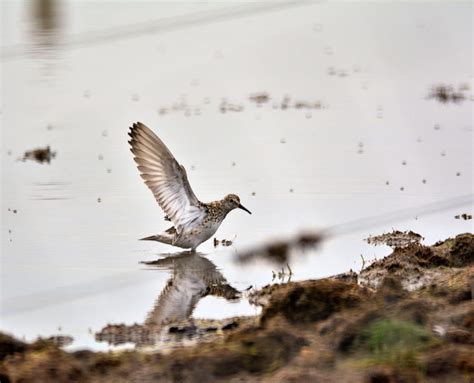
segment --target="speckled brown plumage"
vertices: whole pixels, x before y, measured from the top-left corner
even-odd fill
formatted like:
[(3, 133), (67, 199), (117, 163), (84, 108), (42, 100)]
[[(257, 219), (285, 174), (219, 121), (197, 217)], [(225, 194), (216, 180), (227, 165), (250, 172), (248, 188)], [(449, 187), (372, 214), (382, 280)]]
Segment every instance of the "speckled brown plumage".
[(131, 149), (141, 176), (154, 195), (156, 200), (165, 213), (165, 220), (171, 221), (174, 225), (162, 233), (144, 238), (144, 240), (153, 240), (183, 248), (189, 248), (194, 251), (198, 245), (209, 239), (217, 230), (229, 212), (237, 208), (244, 210), (251, 214), (245, 207), (241, 205), (239, 197), (231, 193), (221, 200), (205, 203), (198, 200), (190, 186), (185, 168), (179, 164), (164, 143), (148, 128), (144, 124), (137, 122), (131, 127), (129, 132)]

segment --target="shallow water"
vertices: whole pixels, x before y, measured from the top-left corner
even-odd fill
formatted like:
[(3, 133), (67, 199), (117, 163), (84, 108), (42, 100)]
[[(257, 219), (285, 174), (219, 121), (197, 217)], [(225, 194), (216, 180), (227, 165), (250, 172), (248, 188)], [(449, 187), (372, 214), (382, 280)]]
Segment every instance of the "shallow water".
[[(472, 8), (470, 4), (307, 4), (232, 18), (218, 16), (231, 5), (167, 4), (120, 4), (65, 2), (49, 22), (39, 22), (25, 2), (2, 3), (2, 11), (2, 67), (2, 252), (1, 329), (27, 339), (67, 333), (76, 339), (69, 348), (107, 349), (107, 343), (95, 341), (94, 334), (109, 323), (143, 323), (173, 270), (149, 268), (139, 262), (158, 259), (175, 250), (169, 246), (136, 240), (168, 228), (162, 213), (139, 176), (127, 144), (127, 128), (138, 119), (157, 132), (184, 166), (197, 197), (204, 201), (216, 200), (231, 192), (238, 194), (253, 216), (237, 210), (229, 215), (215, 237), (235, 240), (233, 246), (214, 248), (211, 240), (198, 248), (217, 268), (231, 286), (239, 290), (272, 283), (272, 272), (280, 267), (260, 261), (247, 266), (235, 263), (235, 253), (267, 240), (296, 233), (301, 229), (323, 227), (473, 193), (472, 60)], [(455, 234), (473, 230), (472, 220), (453, 219), (456, 214), (472, 213), (472, 204), (434, 214), (411, 217), (330, 239), (317, 251), (291, 260), (292, 279), (317, 278), (361, 267), (361, 253), (366, 261), (389, 253), (389, 248), (368, 246), (362, 239), (394, 228), (419, 232), (428, 244)], [(207, 296), (199, 300), (192, 314), (196, 318), (221, 318), (259, 312), (244, 300), (230, 302), (221, 297)], [(443, 103), (429, 97), (430, 89), (436, 84), (469, 85), (464, 101)], [(28, 150), (49, 145), (56, 155), (49, 164), (18, 160)], [(259, 106), (248, 97), (255, 92), (267, 92), (271, 100)], [(167, 17), (172, 27), (144, 28), (144, 23)], [(197, 18), (196, 12), (204, 12), (207, 22), (191, 23)], [(223, 101), (239, 110), (222, 112)], [(135, 25), (121, 34), (124, 25)], [(321, 105), (310, 109), (302, 104)]]

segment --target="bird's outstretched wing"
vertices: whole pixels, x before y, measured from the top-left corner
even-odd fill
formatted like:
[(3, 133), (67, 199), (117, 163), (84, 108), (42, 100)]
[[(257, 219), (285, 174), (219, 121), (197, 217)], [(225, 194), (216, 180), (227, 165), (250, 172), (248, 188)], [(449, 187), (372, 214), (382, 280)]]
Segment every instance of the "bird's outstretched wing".
[(141, 176), (154, 195), (158, 203), (172, 222), (176, 228), (178, 236), (188, 226), (193, 223), (202, 219), (205, 214), (205, 209), (195, 195), (188, 181), (186, 172), (184, 167), (178, 163), (164, 143), (148, 128), (143, 124), (137, 121), (130, 129), (129, 135), (131, 139), (129, 143)]

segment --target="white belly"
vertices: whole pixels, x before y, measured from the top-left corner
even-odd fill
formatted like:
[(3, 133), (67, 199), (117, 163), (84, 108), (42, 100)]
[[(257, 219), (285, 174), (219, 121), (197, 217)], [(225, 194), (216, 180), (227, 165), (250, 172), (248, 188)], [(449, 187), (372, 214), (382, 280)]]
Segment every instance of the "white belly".
[(213, 222), (200, 227), (189, 230), (183, 232), (178, 240), (174, 245), (184, 248), (196, 248), (200, 244), (206, 241), (214, 235), (217, 230), (220, 226), (221, 222), (217, 223)]

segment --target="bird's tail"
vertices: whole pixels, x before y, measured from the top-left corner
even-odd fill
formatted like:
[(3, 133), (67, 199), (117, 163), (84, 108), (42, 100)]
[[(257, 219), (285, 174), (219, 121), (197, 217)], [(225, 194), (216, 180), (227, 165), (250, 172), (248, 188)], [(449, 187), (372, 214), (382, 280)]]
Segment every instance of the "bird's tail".
[(139, 239), (141, 240), (145, 240), (156, 241), (161, 242), (167, 244), (172, 244), (173, 236), (170, 235), (166, 233), (162, 234), (159, 234), (150, 236), (143, 238)]

